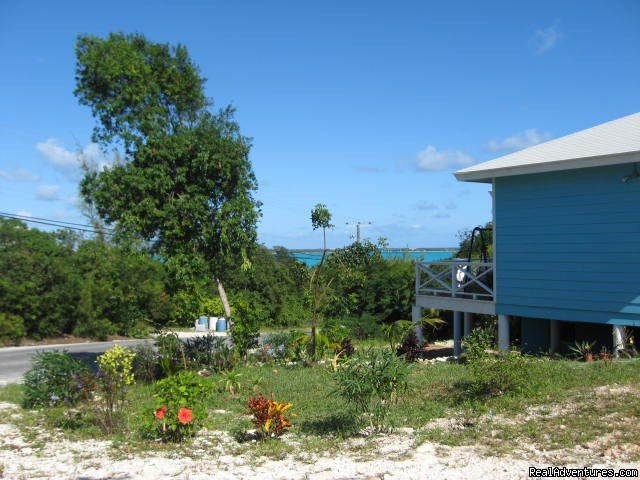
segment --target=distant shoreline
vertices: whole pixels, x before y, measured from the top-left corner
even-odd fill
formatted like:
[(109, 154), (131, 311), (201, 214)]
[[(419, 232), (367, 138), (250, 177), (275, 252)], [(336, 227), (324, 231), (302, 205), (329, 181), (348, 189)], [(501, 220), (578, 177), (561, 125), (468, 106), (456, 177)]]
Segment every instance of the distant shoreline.
[[(459, 249), (456, 247), (448, 247), (434, 248), (420, 247), (414, 248), (398, 247), (400, 248), (392, 247), (387, 248), (382, 248), (381, 251), (384, 252), (404, 252), (402, 251), (411, 252), (455, 252)], [(291, 249), (287, 248), (287, 251), (293, 253), (322, 253), (323, 249), (320, 248), (316, 249)], [(330, 248), (326, 251), (331, 252), (335, 250), (335, 249)], [(268, 249), (273, 251), (275, 249)]]
[[(451, 258), (457, 252), (458, 248), (442, 248), (438, 249), (432, 248), (418, 248), (414, 249), (406, 248), (386, 248), (381, 250), (381, 256), (385, 259), (390, 260), (413, 261), (441, 261)], [(323, 251), (322, 249), (297, 249), (295, 250), (288, 250), (292, 257), (304, 263), (310, 268), (320, 263)], [(329, 248), (326, 253), (331, 254), (334, 250)]]

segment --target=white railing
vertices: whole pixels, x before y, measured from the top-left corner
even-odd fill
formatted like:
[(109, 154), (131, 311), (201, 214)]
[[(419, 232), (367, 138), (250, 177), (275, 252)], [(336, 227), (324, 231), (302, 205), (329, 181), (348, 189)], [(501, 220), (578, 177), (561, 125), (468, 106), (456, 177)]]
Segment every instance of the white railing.
[(474, 300), (493, 301), (494, 297), (493, 280), (493, 274), (494, 266), (492, 262), (458, 260), (437, 262), (416, 262), (416, 295), (428, 295), (470, 299)]

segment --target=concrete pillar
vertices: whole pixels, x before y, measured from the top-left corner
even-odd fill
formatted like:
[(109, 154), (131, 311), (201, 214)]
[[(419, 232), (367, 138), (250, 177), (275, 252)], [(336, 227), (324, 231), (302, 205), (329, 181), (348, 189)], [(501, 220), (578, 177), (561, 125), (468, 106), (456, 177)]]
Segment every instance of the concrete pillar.
[(555, 320), (549, 320), (549, 349), (550, 353), (558, 353), (560, 345), (559, 332), (559, 321)]
[(466, 337), (470, 334), (473, 327), (473, 314), (469, 312), (465, 312), (464, 315), (464, 332), (463, 336)]
[(498, 348), (501, 352), (505, 352), (509, 351), (510, 343), (509, 326), (510, 316), (506, 315), (498, 315)]
[(421, 320), (422, 322), (422, 307), (417, 305), (412, 307), (412, 321), (414, 325), (414, 330), (417, 337), (421, 344), (424, 342), (423, 330)]
[(461, 353), (462, 321), (462, 312), (454, 311), (453, 314), (453, 324), (454, 356), (459, 357)]
[(625, 327), (621, 325), (613, 325), (613, 352), (616, 357), (619, 357), (621, 348), (622, 350), (624, 347), (623, 339), (625, 334)]

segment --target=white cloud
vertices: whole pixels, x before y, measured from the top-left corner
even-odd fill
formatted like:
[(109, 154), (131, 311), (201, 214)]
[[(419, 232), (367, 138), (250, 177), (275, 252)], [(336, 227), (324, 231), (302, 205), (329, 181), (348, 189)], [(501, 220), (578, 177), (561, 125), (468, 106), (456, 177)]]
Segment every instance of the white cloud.
[(533, 35), (530, 41), (534, 51), (538, 55), (543, 54), (555, 47), (565, 36), (558, 28), (557, 23), (547, 28), (536, 30)]
[(36, 198), (39, 200), (50, 201), (54, 201), (59, 200), (58, 193), (60, 189), (60, 185), (42, 185), (38, 187), (36, 194)]
[(458, 204), (452, 200), (450, 200), (444, 204), (444, 208), (447, 210), (454, 210), (458, 208)]
[(21, 168), (12, 173), (5, 171), (0, 170), (0, 178), (3, 178), (9, 181), (27, 182), (31, 181), (35, 181), (39, 180), (39, 176), (23, 168)]
[(25, 210), (21, 210), (16, 213), (17, 216), (27, 217), (31, 217), (33, 216), (31, 212)]
[(443, 219), (449, 218), (452, 216), (448, 213), (442, 212), (438, 212), (432, 216), (432, 218)]
[(458, 150), (450, 150), (438, 151), (434, 146), (430, 145), (417, 154), (417, 168), (422, 170), (433, 171), (438, 171), (453, 168), (460, 168), (468, 166), (474, 163), (474, 159), (470, 156)]
[(44, 142), (40, 142), (36, 144), (36, 148), (48, 163), (54, 166), (66, 169), (70, 168), (74, 168), (79, 165), (77, 153), (69, 151), (63, 146), (59, 144), (57, 140), (53, 138), (49, 138)]
[(487, 145), (490, 151), (498, 152), (502, 151), (511, 152), (523, 149), (549, 140), (553, 137), (550, 132), (540, 132), (534, 128), (532, 129), (528, 129), (518, 134), (511, 136), (500, 141), (496, 140), (490, 140)]
[(111, 164), (100, 148), (98, 144), (94, 143), (89, 143), (83, 148), (75, 152), (68, 150), (55, 138), (50, 138), (43, 142), (36, 143), (36, 148), (43, 157), (46, 162), (59, 169), (68, 172), (77, 170), (84, 161), (94, 166), (99, 170), (102, 170)]

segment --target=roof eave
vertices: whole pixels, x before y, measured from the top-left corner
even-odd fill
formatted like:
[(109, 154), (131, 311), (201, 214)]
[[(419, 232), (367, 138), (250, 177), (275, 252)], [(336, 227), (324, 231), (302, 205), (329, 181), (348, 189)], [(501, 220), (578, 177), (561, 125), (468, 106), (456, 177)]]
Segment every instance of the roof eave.
[(491, 169), (473, 170), (464, 169), (453, 173), (458, 181), (490, 183), (493, 178), (520, 175), (550, 172), (611, 165), (619, 164), (640, 162), (640, 151), (634, 151), (602, 156), (580, 158), (524, 165), (505, 167)]

